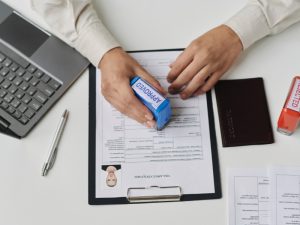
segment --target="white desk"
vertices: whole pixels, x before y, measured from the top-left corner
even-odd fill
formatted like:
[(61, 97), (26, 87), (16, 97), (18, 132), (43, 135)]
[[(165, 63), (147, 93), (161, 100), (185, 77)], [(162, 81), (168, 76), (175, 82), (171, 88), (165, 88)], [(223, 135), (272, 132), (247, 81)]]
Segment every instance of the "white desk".
[[(225, 78), (243, 78), (260, 76), (264, 77), (266, 90), (276, 143), (269, 145), (222, 148), (219, 126), (214, 94), (213, 96), (215, 121), (221, 171), (223, 199), (217, 200), (171, 203), (103, 206), (88, 206), (88, 73), (86, 72), (34, 129), (26, 138), (19, 140), (0, 134), (0, 225), (40, 225), (66, 224), (79, 225), (86, 224), (90, 225), (99, 224), (142, 224), (146, 225), (161, 224), (188, 224), (223, 225), (227, 224), (227, 202), (226, 169), (234, 167), (264, 167), (268, 165), (291, 165), (300, 166), (300, 129), (290, 137), (285, 136), (276, 132), (276, 123), (287, 93), (292, 77), (300, 72), (300, 23), (280, 34), (264, 40), (245, 52), (235, 67), (228, 72)], [(244, 5), (246, 1), (234, 0), (227, 1), (191, 0), (180, 1), (162, 0), (112, 0), (108, 1), (100, 0), (94, 0), (95, 4), (104, 21), (127, 50), (171, 48), (185, 47), (190, 41), (211, 28), (223, 22)], [(61, 141), (56, 164), (47, 177), (41, 177), (41, 168), (52, 137), (60, 116), (65, 108), (70, 109), (70, 116), (65, 132)], [(44, 25), (30, 9), (29, 0), (5, 0), (12, 6), (39, 24)]]

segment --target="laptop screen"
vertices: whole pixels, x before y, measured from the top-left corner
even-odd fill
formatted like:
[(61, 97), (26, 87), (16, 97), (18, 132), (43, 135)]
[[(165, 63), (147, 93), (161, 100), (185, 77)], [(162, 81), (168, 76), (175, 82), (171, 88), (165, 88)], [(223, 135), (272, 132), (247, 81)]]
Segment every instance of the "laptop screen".
[(14, 47), (20, 51), (24, 54), (29, 57), (47, 40), (49, 36), (45, 33), (27, 21), (16, 14), (12, 13), (7, 19), (0, 24), (0, 38)]

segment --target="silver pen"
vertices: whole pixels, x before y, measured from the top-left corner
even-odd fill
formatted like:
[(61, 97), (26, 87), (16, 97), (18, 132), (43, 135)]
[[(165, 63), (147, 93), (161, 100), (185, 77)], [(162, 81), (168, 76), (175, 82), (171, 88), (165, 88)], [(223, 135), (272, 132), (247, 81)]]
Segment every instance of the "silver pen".
[(59, 142), (66, 124), (67, 118), (68, 120), (69, 111), (66, 109), (63, 114), (56, 131), (55, 134), (54, 138), (52, 142), (48, 156), (46, 161), (43, 166), (42, 171), (42, 176), (46, 176), (48, 172), (53, 166), (56, 158), (58, 147)]

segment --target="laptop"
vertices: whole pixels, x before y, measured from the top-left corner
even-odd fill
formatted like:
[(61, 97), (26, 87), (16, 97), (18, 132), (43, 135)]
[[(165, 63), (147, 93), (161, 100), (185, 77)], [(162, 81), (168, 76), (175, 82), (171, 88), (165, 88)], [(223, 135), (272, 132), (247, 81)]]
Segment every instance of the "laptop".
[(89, 64), (88, 60), (75, 50), (54, 36), (44, 31), (32, 23), (0, 0), (0, 132), (19, 138), (26, 136), (29, 132), (41, 119), (88, 66)]

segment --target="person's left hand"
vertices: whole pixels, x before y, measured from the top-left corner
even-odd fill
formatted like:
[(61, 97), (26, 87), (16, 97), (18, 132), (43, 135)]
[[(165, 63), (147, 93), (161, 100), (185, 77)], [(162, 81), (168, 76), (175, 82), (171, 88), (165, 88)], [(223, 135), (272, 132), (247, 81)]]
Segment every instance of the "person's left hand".
[(171, 94), (175, 94), (180, 93), (181, 99), (186, 99), (190, 97), (199, 95), (211, 89), (220, 78), (231, 66), (243, 50), (242, 44), (239, 38), (235, 32), (225, 25), (222, 25), (209, 31), (192, 42), (178, 57), (174, 62), (170, 65), (171, 69), (167, 77), (168, 82), (171, 84), (168, 89)]

